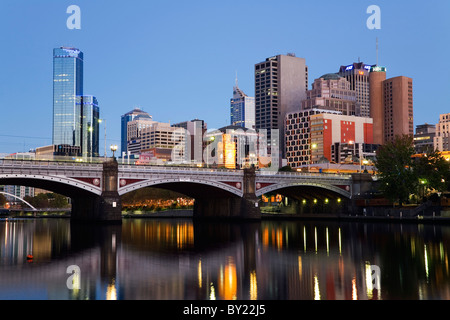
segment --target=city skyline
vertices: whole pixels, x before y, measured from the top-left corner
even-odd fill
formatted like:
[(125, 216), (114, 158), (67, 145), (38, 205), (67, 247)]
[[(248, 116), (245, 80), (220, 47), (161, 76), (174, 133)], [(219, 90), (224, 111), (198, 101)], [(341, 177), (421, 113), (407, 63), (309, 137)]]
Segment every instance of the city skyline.
[[(65, 1), (57, 4), (50, 1), (31, 3), (24, 1), (7, 1), (2, 5), (0, 24), (3, 30), (13, 30), (5, 35), (5, 49), (0, 54), (5, 67), (0, 83), (0, 99), (4, 120), (0, 129), (0, 153), (22, 152), (52, 143), (52, 49), (62, 46), (74, 46), (85, 53), (85, 85), (102, 103), (102, 116), (107, 122), (107, 145), (120, 143), (120, 116), (137, 107), (152, 115), (155, 121), (175, 123), (197, 118), (204, 119), (210, 129), (223, 127), (229, 124), (229, 98), (237, 71), (239, 75), (239, 87), (250, 96), (254, 96), (254, 66), (268, 57), (291, 52), (305, 59), (309, 69), (309, 90), (314, 80), (325, 74), (339, 72), (339, 67), (360, 61), (372, 66), (378, 58), (379, 64), (387, 67), (387, 78), (403, 75), (414, 79), (414, 126), (425, 123), (438, 124), (440, 114), (448, 113), (450, 101), (446, 95), (449, 85), (450, 62), (446, 58), (450, 52), (450, 46), (440, 30), (449, 30), (450, 24), (446, 16), (450, 9), (450, 4), (442, 0), (428, 5), (418, 1), (396, 3), (377, 1), (381, 9), (381, 30), (369, 30), (366, 26), (368, 1), (324, 1), (321, 5), (282, 0), (276, 7), (283, 13), (283, 19), (274, 19), (271, 29), (266, 29), (260, 19), (269, 8), (270, 2), (248, 2), (226, 1), (213, 4), (202, 1), (189, 3), (177, 2), (177, 6), (156, 2), (134, 1), (132, 5), (103, 2), (74, 1), (81, 7), (81, 30), (71, 30), (66, 27), (66, 8), (73, 3)], [(100, 125), (100, 147), (104, 144), (103, 135), (104, 125)], [(376, 37), (379, 42), (379, 54), (375, 49)]]

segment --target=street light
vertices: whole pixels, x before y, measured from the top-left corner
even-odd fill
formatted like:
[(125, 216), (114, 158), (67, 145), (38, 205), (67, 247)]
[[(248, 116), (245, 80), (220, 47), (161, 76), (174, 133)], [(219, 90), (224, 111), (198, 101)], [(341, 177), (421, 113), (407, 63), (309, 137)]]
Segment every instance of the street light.
[(118, 145), (111, 145), (110, 148), (113, 153), (113, 157), (112, 155), (113, 159), (114, 157), (115, 150), (116, 152), (118, 147), (116, 146)]

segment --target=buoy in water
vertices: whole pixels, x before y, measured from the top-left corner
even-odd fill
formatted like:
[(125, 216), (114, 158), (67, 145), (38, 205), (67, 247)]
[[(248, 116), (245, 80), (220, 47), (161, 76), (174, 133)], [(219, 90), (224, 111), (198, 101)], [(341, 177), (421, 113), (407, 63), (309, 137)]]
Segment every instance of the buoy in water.
[(27, 254), (27, 259), (28, 261), (33, 260), (33, 257), (30, 253), (28, 256)]

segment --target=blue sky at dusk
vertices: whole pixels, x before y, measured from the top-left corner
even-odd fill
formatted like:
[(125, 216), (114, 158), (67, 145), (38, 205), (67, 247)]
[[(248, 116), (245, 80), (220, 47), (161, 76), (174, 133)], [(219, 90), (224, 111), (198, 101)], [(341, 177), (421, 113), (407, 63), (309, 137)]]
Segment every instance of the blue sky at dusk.
[[(222, 127), (229, 124), (229, 108), (236, 71), (240, 88), (250, 96), (254, 96), (254, 65), (273, 55), (291, 53), (304, 58), (309, 68), (309, 89), (313, 80), (326, 73), (337, 72), (340, 67), (360, 60), (368, 64), (376, 64), (376, 36), (379, 40), (379, 64), (387, 67), (387, 78), (402, 75), (413, 78), (414, 102), (414, 124), (438, 123), (440, 113), (450, 113), (450, 0), (409, 1), (351, 0), (346, 1), (256, 0), (215, 0), (169, 1), (140, 0), (118, 1), (90, 0), (1, 0), (0, 5), (0, 29), (2, 41), (0, 55), (0, 153), (22, 152), (37, 147), (51, 144), (52, 124), (52, 49), (61, 46), (72, 46), (84, 51), (84, 93), (95, 95), (99, 101), (100, 117), (107, 120), (107, 145), (120, 143), (120, 116), (136, 107), (150, 113), (156, 121), (175, 123), (196, 118), (206, 120), (209, 129)], [(66, 27), (67, 7), (74, 4), (81, 8), (81, 30), (70, 30)], [(374, 4), (381, 8), (381, 30), (370, 30), (366, 27), (367, 7)], [(102, 125), (100, 147), (104, 145)]]

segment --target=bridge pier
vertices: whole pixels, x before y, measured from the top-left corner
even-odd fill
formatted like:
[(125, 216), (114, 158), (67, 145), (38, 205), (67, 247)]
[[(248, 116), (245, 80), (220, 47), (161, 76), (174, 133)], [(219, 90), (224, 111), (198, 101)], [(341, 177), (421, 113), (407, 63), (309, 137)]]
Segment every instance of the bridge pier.
[(72, 209), (72, 219), (74, 220), (88, 222), (108, 222), (121, 223), (122, 219), (121, 210), (121, 199), (118, 193), (118, 164), (115, 158), (113, 158), (103, 163), (102, 186), (102, 192), (101, 196), (87, 196), (89, 197), (78, 196), (73, 198)]
[(212, 218), (251, 219), (261, 219), (261, 213), (258, 204), (258, 199), (255, 194), (255, 171), (254, 167), (249, 169), (244, 169), (243, 197), (216, 197), (212, 196), (196, 198), (194, 205), (194, 218)]

